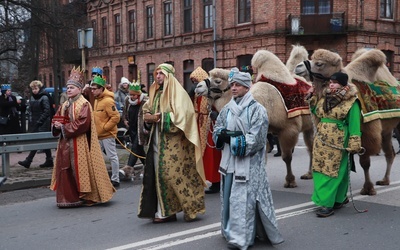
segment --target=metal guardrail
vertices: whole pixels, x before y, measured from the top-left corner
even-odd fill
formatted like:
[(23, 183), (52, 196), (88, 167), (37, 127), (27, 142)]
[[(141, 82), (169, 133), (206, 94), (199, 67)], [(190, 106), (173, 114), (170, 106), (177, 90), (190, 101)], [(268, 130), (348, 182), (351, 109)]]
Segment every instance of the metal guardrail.
[(0, 152), (2, 160), (2, 176), (5, 176), (9, 174), (10, 157), (10, 153), (15, 153), (34, 150), (54, 149), (57, 148), (58, 141), (58, 137), (54, 137), (51, 132), (39, 132), (37, 133), (30, 133), (16, 134), (0, 135)]

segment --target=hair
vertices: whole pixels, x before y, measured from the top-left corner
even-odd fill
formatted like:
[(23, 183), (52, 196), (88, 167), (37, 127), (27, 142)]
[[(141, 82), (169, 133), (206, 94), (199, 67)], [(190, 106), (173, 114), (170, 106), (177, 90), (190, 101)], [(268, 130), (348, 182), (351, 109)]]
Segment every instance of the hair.
[(41, 88), (43, 87), (43, 83), (42, 82), (38, 80), (33, 80), (35, 81), (32, 81), (29, 85), (30, 88), (37, 87)]

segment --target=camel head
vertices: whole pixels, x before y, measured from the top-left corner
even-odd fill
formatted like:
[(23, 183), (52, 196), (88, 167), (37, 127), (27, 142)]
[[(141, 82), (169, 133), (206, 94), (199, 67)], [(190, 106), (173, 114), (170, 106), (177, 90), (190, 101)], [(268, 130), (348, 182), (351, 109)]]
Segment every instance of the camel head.
[(285, 65), (276, 55), (269, 51), (265, 50), (258, 50), (254, 55), (251, 61), (251, 64), (254, 72), (256, 72), (256, 76), (253, 82), (258, 82), (263, 77), (278, 82), (289, 84), (295, 84), (296, 81)]
[(222, 106), (217, 108), (218, 111), (224, 105), (221, 104), (225, 104), (230, 100), (231, 96), (230, 86), (228, 80), (230, 70), (227, 70), (219, 68), (213, 68), (209, 73), (209, 78), (203, 81), (198, 83), (195, 89), (195, 94), (202, 96), (207, 96), (212, 102), (216, 106), (221, 106), (217, 104), (220, 103)]

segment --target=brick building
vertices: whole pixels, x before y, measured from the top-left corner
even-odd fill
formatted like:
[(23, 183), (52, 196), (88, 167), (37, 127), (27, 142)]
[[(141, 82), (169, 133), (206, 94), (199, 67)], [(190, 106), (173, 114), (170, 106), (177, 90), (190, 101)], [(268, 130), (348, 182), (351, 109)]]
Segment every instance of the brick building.
[[(387, 56), (389, 68), (397, 78), (400, 78), (400, 6), (396, 0), (362, 0), (356, 1), (334, 0), (289, 0), (281, 1), (259, 0), (116, 0), (87, 0), (87, 14), (88, 26), (94, 29), (94, 48), (87, 49), (86, 68), (90, 70), (94, 66), (102, 67), (107, 78), (115, 90), (123, 75), (130, 80), (137, 79), (140, 74), (142, 84), (149, 86), (153, 80), (152, 72), (159, 63), (168, 62), (174, 64), (177, 79), (188, 89), (190, 85), (189, 75), (196, 67), (201, 66), (207, 70), (217, 67), (224, 68), (238, 67), (242, 70), (251, 70), (249, 66), (253, 54), (260, 49), (266, 49), (276, 54), (283, 61), (287, 61), (293, 44), (300, 44), (306, 47), (311, 55), (314, 50), (321, 48), (337, 51), (346, 65), (357, 48), (364, 47), (381, 49)], [(68, 72), (72, 65), (63, 65)]]

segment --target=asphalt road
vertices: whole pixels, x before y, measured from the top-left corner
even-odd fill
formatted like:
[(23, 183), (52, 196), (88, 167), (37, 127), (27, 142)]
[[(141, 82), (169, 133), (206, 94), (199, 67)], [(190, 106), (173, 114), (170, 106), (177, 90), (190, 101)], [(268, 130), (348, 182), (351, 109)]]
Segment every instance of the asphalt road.
[[(196, 221), (189, 223), (183, 221), (183, 214), (179, 214), (177, 222), (156, 225), (147, 220), (140, 219), (136, 216), (140, 190), (140, 181), (123, 183), (110, 203), (101, 206), (70, 209), (58, 209), (55, 204), (55, 194), (46, 188), (39, 188), (0, 193), (0, 249), (174, 249), (227, 249), (226, 243), (220, 233), (220, 203), (218, 194), (206, 195), (207, 212)], [(308, 158), (301, 140), (294, 153), (294, 172), (297, 178), (298, 187), (294, 189), (287, 189), (282, 186), (286, 171), (283, 162), (270, 154), (267, 166), (279, 227), (286, 242), (274, 247), (265, 242), (258, 242), (250, 249), (364, 249), (399, 249), (400, 241), (400, 171), (399, 167), (400, 157), (395, 160), (392, 171), (391, 186), (377, 187), (377, 196), (360, 196), (359, 192), (363, 183), (363, 172), (359, 164), (357, 173), (351, 175), (351, 183), (354, 205), (359, 209), (368, 209), (367, 213), (358, 213), (351, 202), (343, 208), (336, 211), (335, 215), (328, 218), (316, 218), (314, 211), (315, 207), (310, 200), (313, 185), (311, 180), (300, 180), (299, 177), (307, 171)], [(386, 167), (384, 155), (372, 157), (371, 177), (375, 181), (381, 179)]]

